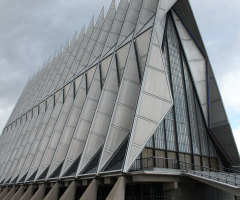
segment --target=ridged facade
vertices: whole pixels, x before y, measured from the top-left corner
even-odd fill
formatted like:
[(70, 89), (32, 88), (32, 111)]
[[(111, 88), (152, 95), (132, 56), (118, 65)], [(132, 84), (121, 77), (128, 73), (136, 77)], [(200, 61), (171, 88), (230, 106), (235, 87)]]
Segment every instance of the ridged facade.
[[(39, 71), (29, 80), (22, 93), (0, 137), (0, 182), (3, 188), (20, 187), (14, 192), (22, 190), (22, 195), (34, 189), (22, 188), (29, 185), (47, 182), (56, 182), (51, 191), (62, 181), (89, 179), (100, 177), (126, 174), (130, 175), (142, 170), (164, 169), (210, 171), (227, 167), (232, 169), (240, 164), (239, 155), (210, 63), (190, 7), (187, 0), (121, 0), (117, 8), (113, 0), (106, 14), (102, 10), (97, 20), (92, 19), (87, 29), (83, 29), (55, 55), (49, 59)], [(114, 187), (120, 187), (122, 183), (120, 179)], [(75, 199), (70, 194), (64, 199)], [(74, 188), (76, 183), (72, 182), (69, 187)], [(40, 186), (38, 192), (42, 190)]]

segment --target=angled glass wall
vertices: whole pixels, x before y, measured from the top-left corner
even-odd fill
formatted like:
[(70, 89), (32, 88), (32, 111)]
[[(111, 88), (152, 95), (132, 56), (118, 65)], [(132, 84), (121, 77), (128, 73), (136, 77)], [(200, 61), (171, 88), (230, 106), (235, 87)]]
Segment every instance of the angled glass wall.
[(217, 154), (216, 149), (209, 136), (208, 129), (204, 120), (203, 112), (200, 103), (193, 81), (186, 58), (171, 14), (169, 12), (166, 22), (164, 37), (162, 47), (164, 62), (168, 75), (171, 87), (174, 102), (174, 106), (168, 113), (151, 138), (148, 142), (144, 150), (132, 166), (132, 170), (141, 169), (147, 169), (155, 167), (164, 168), (179, 168), (184, 169), (188, 168), (202, 170), (208, 170), (208, 168), (216, 169), (223, 164), (222, 163)]

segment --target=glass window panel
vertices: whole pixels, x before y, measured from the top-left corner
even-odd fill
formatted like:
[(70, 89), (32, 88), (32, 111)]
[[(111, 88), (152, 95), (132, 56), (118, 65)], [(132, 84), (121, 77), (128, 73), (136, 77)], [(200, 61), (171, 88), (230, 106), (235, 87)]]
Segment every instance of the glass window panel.
[(163, 122), (158, 126), (158, 127), (154, 133), (154, 136), (155, 148), (160, 149), (164, 149), (165, 151), (165, 136)]
[(187, 108), (184, 88), (184, 84), (182, 66), (180, 54), (180, 49), (178, 40), (172, 20), (169, 17), (168, 29), (167, 27), (168, 43), (169, 59), (170, 62), (169, 71), (171, 74), (172, 85), (174, 102), (175, 114), (177, 129), (178, 140), (179, 146), (179, 151), (182, 152), (189, 153), (191, 152), (190, 147), (190, 135), (188, 122), (187, 117)]

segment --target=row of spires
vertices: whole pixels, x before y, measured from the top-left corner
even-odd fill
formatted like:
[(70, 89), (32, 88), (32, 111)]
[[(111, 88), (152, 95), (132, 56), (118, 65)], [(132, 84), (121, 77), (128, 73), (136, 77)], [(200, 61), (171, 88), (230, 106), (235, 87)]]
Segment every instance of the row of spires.
[[(86, 30), (86, 25), (84, 24), (80, 32), (76, 31), (72, 39), (67, 41), (65, 45), (62, 44), (59, 50), (56, 51), (53, 56), (50, 56), (47, 61), (44, 61), (43, 65), (31, 76), (25, 86), (21, 96), (16, 104), (14, 110), (18, 105), (19, 101), (28, 87), (29, 85), (34, 84), (34, 81), (38, 80), (38, 77), (40, 77), (46, 68), (50, 66), (53, 62), (61, 56), (65, 50), (66, 50), (75, 42), (80, 39), (82, 35), (88, 34), (89, 30), (95, 28), (99, 22), (99, 21), (103, 21), (107, 18), (106, 17), (104, 13), (104, 8), (103, 6), (96, 22), (95, 21), (95, 16), (93, 15), (91, 19), (90, 23), (87, 29)], [(29, 107), (23, 111), (19, 113), (13, 118), (13, 115), (17, 113), (13, 112), (12, 113), (7, 122), (5, 128), (12, 124), (13, 123), (28, 111)], [(112, 0), (108, 13), (112, 9), (116, 10), (116, 7), (120, 5), (122, 1), (127, 2), (129, 2), (129, 0), (121, 0), (117, 6), (116, 4), (116, 0)], [(47, 94), (47, 95), (41, 98), (41, 100), (47, 97), (50, 94)], [(38, 104), (40, 102), (34, 102)]]

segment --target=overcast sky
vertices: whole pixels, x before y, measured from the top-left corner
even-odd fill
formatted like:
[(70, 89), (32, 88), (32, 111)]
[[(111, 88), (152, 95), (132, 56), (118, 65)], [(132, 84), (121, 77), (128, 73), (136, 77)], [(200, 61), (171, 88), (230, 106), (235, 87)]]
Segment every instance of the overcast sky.
[[(52, 55), (64, 44), (71, 39), (76, 31), (80, 31), (84, 24), (88, 25), (93, 13), (97, 17), (103, 5), (107, 10), (111, 0), (43, 0), (39, 1), (25, 0), (1, 0), (0, 3), (0, 131), (2, 130), (9, 116), (29, 77)], [(230, 121), (239, 147), (240, 147), (240, 65), (240, 0), (190, 0), (196, 19), (211, 61), (224, 102), (228, 116)]]

